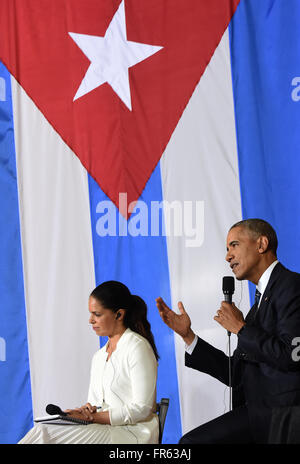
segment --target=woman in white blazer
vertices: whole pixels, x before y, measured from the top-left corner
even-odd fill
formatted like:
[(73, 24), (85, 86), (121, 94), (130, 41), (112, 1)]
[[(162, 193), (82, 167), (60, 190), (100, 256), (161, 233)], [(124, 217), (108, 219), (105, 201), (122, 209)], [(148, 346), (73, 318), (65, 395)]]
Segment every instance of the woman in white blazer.
[(103, 283), (94, 289), (89, 298), (90, 323), (97, 336), (108, 336), (107, 344), (96, 352), (92, 360), (88, 402), (82, 407), (66, 411), (70, 416), (90, 421), (89, 425), (80, 425), (68, 426), (38, 423), (19, 443), (51, 443), (55, 444), (64, 443), (101, 443), (114, 444), (137, 443), (158, 443), (159, 430), (158, 419), (156, 412), (156, 388), (158, 355), (150, 325), (147, 319), (147, 307), (144, 301), (139, 297), (131, 294), (127, 287), (119, 282), (109, 281)]

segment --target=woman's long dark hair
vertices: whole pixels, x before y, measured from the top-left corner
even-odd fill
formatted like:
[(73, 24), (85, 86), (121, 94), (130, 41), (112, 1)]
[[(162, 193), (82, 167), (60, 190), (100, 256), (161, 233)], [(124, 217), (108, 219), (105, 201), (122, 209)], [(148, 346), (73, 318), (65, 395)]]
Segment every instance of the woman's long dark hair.
[(136, 295), (132, 295), (127, 287), (119, 281), (108, 281), (101, 284), (94, 289), (91, 294), (103, 307), (116, 313), (120, 309), (125, 309), (124, 326), (139, 334), (148, 340), (154, 352), (156, 358), (158, 361), (159, 357), (151, 329), (151, 326), (147, 318), (147, 306), (143, 299)]

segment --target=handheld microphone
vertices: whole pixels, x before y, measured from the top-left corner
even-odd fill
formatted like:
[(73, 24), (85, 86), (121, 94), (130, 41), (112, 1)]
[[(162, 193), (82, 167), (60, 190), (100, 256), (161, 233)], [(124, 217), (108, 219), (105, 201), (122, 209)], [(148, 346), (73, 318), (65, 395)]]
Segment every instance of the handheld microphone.
[(67, 416), (68, 414), (66, 412), (62, 411), (60, 407), (57, 406), (52, 404), (48, 404), (46, 407), (46, 412), (50, 415), (54, 415)]
[(234, 292), (235, 288), (235, 286), (234, 277), (230, 276), (224, 276), (223, 279), (223, 283), (222, 288), (224, 296), (225, 301), (231, 304), (232, 304), (232, 296)]
[[(225, 276), (224, 275), (223, 280), (222, 288), (224, 296), (224, 300), (229, 303), (232, 304), (232, 296), (234, 292), (235, 288), (235, 286), (234, 277), (230, 276)], [(231, 334), (231, 332), (227, 331), (229, 337)]]

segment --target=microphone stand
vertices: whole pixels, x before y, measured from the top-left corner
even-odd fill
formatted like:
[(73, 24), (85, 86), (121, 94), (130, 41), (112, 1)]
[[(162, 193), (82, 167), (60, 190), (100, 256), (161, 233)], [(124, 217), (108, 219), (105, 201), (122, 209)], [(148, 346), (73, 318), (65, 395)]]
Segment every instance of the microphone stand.
[(229, 331), (227, 331), (228, 337), (228, 352), (229, 366), (228, 364), (229, 370), (229, 410), (232, 411), (232, 391), (231, 366), (231, 332)]
[[(222, 286), (225, 302), (226, 302), (232, 305), (232, 296), (234, 292), (234, 278), (231, 276), (226, 276), (224, 277), (223, 278), (223, 286)], [(231, 352), (231, 332), (227, 330), (228, 338), (228, 348), (229, 352), (228, 354), (229, 366), (228, 364), (229, 372), (229, 380), (228, 384), (229, 388), (229, 410), (232, 411), (232, 385)]]

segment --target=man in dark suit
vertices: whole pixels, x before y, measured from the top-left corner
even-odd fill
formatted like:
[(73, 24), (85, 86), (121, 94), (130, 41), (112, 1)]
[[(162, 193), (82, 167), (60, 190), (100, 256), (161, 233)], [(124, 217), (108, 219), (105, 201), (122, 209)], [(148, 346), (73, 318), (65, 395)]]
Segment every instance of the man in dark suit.
[[(227, 330), (237, 335), (238, 343), (231, 360), (232, 372), (231, 380), (233, 397), (233, 410), (185, 434), (180, 440), (180, 444), (207, 443), (267, 443), (273, 411), (281, 408), (300, 404), (300, 364), (292, 353), (295, 348), (293, 341), (300, 336), (300, 274), (289, 271), (277, 261), (277, 236), (271, 225), (260, 219), (250, 219), (234, 224), (229, 231), (227, 238), (227, 253), (226, 258), (237, 280), (247, 279), (256, 285), (256, 302), (245, 318), (237, 307), (223, 301), (214, 319)], [(191, 321), (181, 302), (177, 303), (181, 314), (177, 314), (168, 307), (160, 297), (156, 301), (162, 320), (184, 339), (186, 344), (185, 365), (208, 374), (229, 385), (229, 359), (225, 354), (195, 335), (191, 328)]]

